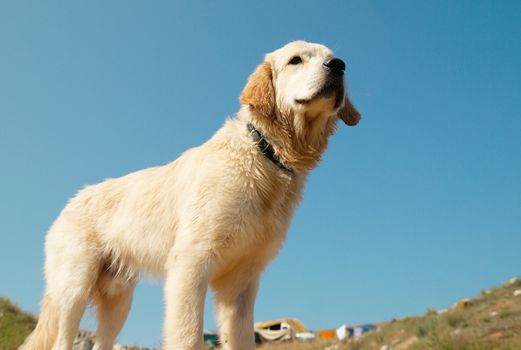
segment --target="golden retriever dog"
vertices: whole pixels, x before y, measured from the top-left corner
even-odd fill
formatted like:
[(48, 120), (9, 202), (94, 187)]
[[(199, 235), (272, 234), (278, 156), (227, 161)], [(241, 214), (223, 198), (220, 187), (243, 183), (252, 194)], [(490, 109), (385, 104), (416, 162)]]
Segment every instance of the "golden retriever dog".
[(87, 303), (95, 305), (97, 321), (95, 350), (112, 349), (113, 342), (123, 326), (130, 308), (134, 288), (140, 276), (164, 276), (166, 308), (163, 345), (165, 349), (200, 350), (203, 346), (203, 312), (205, 296), (210, 286), (214, 292), (222, 348), (228, 350), (254, 350), (253, 316), (255, 299), (261, 273), (278, 252), (285, 238), (292, 215), (301, 198), (308, 173), (318, 164), (339, 119), (354, 126), (361, 117), (347, 97), (344, 81), (345, 63), (324, 46), (297, 40), (269, 54), (249, 78), (240, 96), (241, 107), (236, 117), (226, 121), (213, 137), (201, 146), (188, 150), (172, 163), (139, 171), (84, 188), (64, 208), (46, 236), (45, 251), (45, 270), (46, 286), (37, 327), (24, 345), (24, 350), (70, 350)]

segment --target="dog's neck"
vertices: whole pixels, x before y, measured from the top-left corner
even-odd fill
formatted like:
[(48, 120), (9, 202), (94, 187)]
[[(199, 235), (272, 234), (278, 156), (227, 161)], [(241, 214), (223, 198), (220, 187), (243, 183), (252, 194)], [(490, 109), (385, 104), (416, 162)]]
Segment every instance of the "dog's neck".
[(268, 159), (278, 167), (289, 174), (293, 174), (293, 171), (283, 164), (280, 158), (275, 152), (274, 148), (271, 145), (268, 139), (258, 130), (256, 128), (251, 122), (247, 122), (247, 128), (252, 138), (256, 143), (259, 149), (264, 155)]
[(336, 118), (319, 114), (312, 116), (302, 114), (286, 115), (282, 113), (278, 113), (268, 118), (258, 114), (247, 106), (243, 106), (238, 114), (239, 118), (254, 125), (269, 141), (281, 163), (290, 170), (306, 173), (317, 165), (328, 144), (328, 140), (335, 130)]

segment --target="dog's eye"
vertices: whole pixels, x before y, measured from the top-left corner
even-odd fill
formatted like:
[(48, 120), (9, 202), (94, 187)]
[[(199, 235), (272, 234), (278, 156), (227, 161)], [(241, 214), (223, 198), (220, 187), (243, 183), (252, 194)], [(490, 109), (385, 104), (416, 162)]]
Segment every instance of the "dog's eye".
[(295, 56), (287, 63), (291, 65), (296, 65), (302, 63), (302, 58), (299, 56)]

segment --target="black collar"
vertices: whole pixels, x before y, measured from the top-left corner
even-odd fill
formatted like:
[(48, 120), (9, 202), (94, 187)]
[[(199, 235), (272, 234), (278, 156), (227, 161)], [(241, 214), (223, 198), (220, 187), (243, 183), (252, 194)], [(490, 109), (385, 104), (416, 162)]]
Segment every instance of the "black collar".
[(249, 123), (248, 122), (247, 127), (250, 134), (253, 138), (254, 142), (256, 142), (259, 149), (264, 155), (267, 158), (271, 161), (277, 166), (281, 169), (289, 173), (293, 173), (291, 169), (287, 168), (280, 160), (276, 154), (273, 148), (261, 132), (257, 130), (253, 124)]

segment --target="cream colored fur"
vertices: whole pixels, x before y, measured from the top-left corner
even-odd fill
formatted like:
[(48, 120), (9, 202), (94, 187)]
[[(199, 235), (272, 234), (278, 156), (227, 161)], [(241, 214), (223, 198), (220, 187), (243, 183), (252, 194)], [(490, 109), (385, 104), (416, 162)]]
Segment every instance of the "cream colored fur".
[[(209, 285), (215, 293), (216, 309), (223, 349), (254, 350), (253, 321), (253, 307), (262, 271), (277, 254), (284, 240), (294, 210), (300, 200), (308, 172), (317, 164), (340, 114), (344, 120), (359, 120), (359, 115), (346, 98), (343, 86), (336, 95), (312, 98), (326, 77), (322, 62), (334, 55), (324, 46), (296, 41), (268, 55), (265, 61), (251, 77), (241, 97), (242, 106), (236, 118), (227, 120), (219, 131), (207, 142), (186, 152), (175, 161), (164, 166), (150, 168), (84, 188), (68, 203), (47, 233), (45, 249), (46, 256), (45, 267), (46, 287), (39, 321), (36, 329), (26, 342), (24, 350), (70, 350), (86, 305), (91, 301), (96, 307), (98, 323), (96, 350), (110, 349), (128, 314), (135, 285), (141, 275), (164, 276), (166, 307), (163, 345), (165, 349), (202, 349), (203, 311), (205, 296)], [(254, 124), (270, 142), (281, 160), (292, 172), (283, 171), (263, 155), (247, 129), (247, 122)], [(301, 56), (303, 61), (300, 65), (288, 65), (288, 61), (295, 55)], [(307, 104), (297, 104), (294, 99), (311, 98)], [(342, 111), (349, 105), (352, 111)]]

